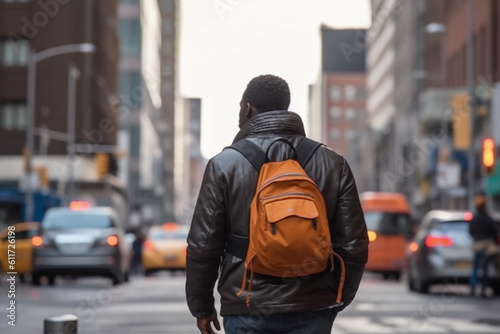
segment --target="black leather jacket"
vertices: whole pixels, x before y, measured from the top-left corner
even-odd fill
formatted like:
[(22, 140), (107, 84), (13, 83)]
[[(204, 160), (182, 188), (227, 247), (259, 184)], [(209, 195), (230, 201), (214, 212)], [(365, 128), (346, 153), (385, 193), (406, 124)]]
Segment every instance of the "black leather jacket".
[[(335, 301), (339, 275), (339, 269), (308, 276), (285, 280), (281, 278), (255, 274), (250, 308), (245, 306), (245, 295), (236, 296), (241, 286), (244, 270), (244, 261), (227, 252), (227, 238), (229, 234), (248, 237), (250, 206), (259, 174), (252, 165), (238, 152), (232, 149), (226, 149), (210, 160), (207, 166), (188, 237), (186, 294), (190, 312), (196, 317), (207, 317), (214, 309), (214, 286), (218, 278), (218, 290), (221, 296), (221, 315), (242, 314), (263, 314), (316, 310), (329, 307), (338, 307), (342, 309), (353, 300), (361, 280), (368, 254), (368, 243), (366, 227), (354, 178), (345, 159), (327, 147), (321, 146), (304, 169), (317, 184), (325, 198), (331, 229), (333, 249), (344, 259), (346, 271), (342, 305), (336, 305)], [(274, 111), (257, 115), (245, 125), (235, 139), (248, 138), (265, 151), (273, 140), (280, 137), (286, 139), (296, 146), (304, 134), (303, 123), (297, 114), (285, 111)], [(269, 152), (270, 159), (276, 161), (291, 157), (292, 149), (286, 144), (276, 143)]]

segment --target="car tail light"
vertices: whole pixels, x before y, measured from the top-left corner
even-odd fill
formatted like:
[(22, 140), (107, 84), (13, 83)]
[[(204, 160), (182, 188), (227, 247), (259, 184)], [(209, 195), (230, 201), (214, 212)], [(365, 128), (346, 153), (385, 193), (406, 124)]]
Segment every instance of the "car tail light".
[(119, 241), (118, 237), (115, 235), (111, 235), (107, 237), (106, 241), (108, 245), (113, 247), (118, 245)]
[(38, 235), (36, 235), (32, 237), (31, 242), (33, 247), (39, 247), (43, 245), (44, 243), (44, 241), (42, 237)]
[(150, 240), (146, 240), (144, 243), (144, 248), (149, 251), (154, 251), (155, 249), (154, 243)]
[(376, 240), (377, 238), (377, 233), (374, 231), (369, 230), (368, 233), (367, 231), (369, 241), (372, 242)]
[(418, 243), (414, 242), (411, 242), (408, 247), (409, 251), (412, 253), (416, 252), (417, 250), (418, 252), (419, 247)]
[(438, 236), (428, 235), (425, 240), (425, 244), (426, 246), (431, 248), (436, 247), (449, 247), (453, 246), (453, 239), (447, 236)]
[(465, 212), (464, 217), (465, 220), (467, 221), (471, 221), (473, 218), (473, 214), (470, 212)]
[(70, 202), (69, 206), (72, 211), (85, 211), (89, 210), (90, 206), (90, 203), (85, 201), (73, 201), (71, 202)]

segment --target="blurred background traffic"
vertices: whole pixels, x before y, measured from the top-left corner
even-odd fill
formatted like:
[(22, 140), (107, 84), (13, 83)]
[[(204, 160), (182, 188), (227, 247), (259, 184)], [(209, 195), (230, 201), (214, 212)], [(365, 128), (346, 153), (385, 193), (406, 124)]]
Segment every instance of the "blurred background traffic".
[[(267, 2), (217, 0), (195, 5), (187, 0), (0, 0), (0, 231), (0, 262), (5, 273), (7, 227), (16, 224), (17, 255), (16, 266), (20, 278), (34, 285), (57, 285), (57, 277), (70, 280), (82, 276), (96, 275), (110, 278), (114, 286), (128, 281), (131, 277), (156, 276), (163, 268), (175, 272), (185, 267), (185, 240), (207, 159), (229, 144), (236, 131), (239, 96), (252, 76), (270, 72), (291, 81), (293, 110), (303, 116), (307, 134), (345, 156), (353, 170), (363, 202), (371, 244), (368, 270), (386, 279), (404, 279), (402, 291), (432, 293), (431, 285), (449, 282), (467, 283), (472, 261), (471, 240), (467, 226), (474, 212), (473, 197), (485, 193), (489, 215), (500, 221), (500, 164), (497, 160), (500, 141), (500, 2), (495, 0), (359, 0), (355, 1), (323, 0), (314, 4), (300, 0)], [(244, 37), (256, 31), (254, 12), (277, 21), (261, 25), (268, 30), (274, 53), (296, 53), (305, 58), (286, 69), (243, 57), (250, 47), (253, 55), (265, 53), (265, 31), (249, 39)], [(238, 60), (241, 71), (219, 72), (213, 60), (218, 49), (223, 61)], [(238, 43), (207, 32), (231, 30), (238, 36), (237, 23), (249, 26)], [(489, 296), (500, 294), (497, 270), (492, 267)], [(228, 93), (229, 108), (214, 102), (213, 95), (229, 92), (234, 86), (238, 93)], [(332, 19), (305, 20), (309, 8)], [(310, 37), (294, 29), (293, 24), (315, 31)], [(187, 52), (197, 43), (205, 48), (199, 52)], [(198, 91), (189, 89), (202, 83), (209, 87)], [(293, 25), (289, 27), (280, 21), (281, 14)], [(316, 63), (310, 74), (301, 69)], [(215, 112), (224, 107), (231, 116)], [(254, 74), (246, 69), (259, 64)], [(337, 8), (329, 13), (322, 8)]]

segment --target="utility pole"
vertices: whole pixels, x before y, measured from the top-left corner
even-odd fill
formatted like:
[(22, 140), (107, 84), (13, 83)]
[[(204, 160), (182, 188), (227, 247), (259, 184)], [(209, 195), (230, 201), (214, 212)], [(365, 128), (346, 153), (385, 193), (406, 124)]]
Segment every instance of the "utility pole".
[(475, 77), (474, 79), (475, 72), (474, 65), (475, 67), (474, 56), (474, 22), (473, 18), (474, 12), (474, 0), (467, 0), (467, 22), (467, 44), (466, 48), (467, 58), (466, 70), (467, 78), (467, 88), (469, 96), (469, 102), (468, 100), (469, 110), (470, 134), (470, 144), (468, 154), (468, 210), (474, 210), (474, 198), (476, 194), (475, 177), (475, 141)]

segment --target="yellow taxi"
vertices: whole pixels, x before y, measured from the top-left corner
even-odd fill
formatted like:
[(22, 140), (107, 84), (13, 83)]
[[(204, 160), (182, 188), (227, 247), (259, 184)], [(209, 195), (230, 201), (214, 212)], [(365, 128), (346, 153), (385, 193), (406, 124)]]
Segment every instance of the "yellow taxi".
[(188, 227), (175, 223), (165, 223), (165, 224), (151, 227), (144, 242), (142, 249), (142, 263), (145, 275), (150, 276), (153, 272), (161, 270), (168, 270), (172, 271), (179, 270), (185, 270), (186, 266), (187, 242)]
[[(26, 273), (30, 273), (32, 269), (32, 238), (37, 232), (40, 226), (38, 222), (20, 222), (4, 228), (0, 232), (0, 266), (2, 272), (16, 272), (21, 281), (24, 281)], [(12, 242), (9, 240), (16, 240)], [(9, 268), (11, 264), (13, 267)]]

